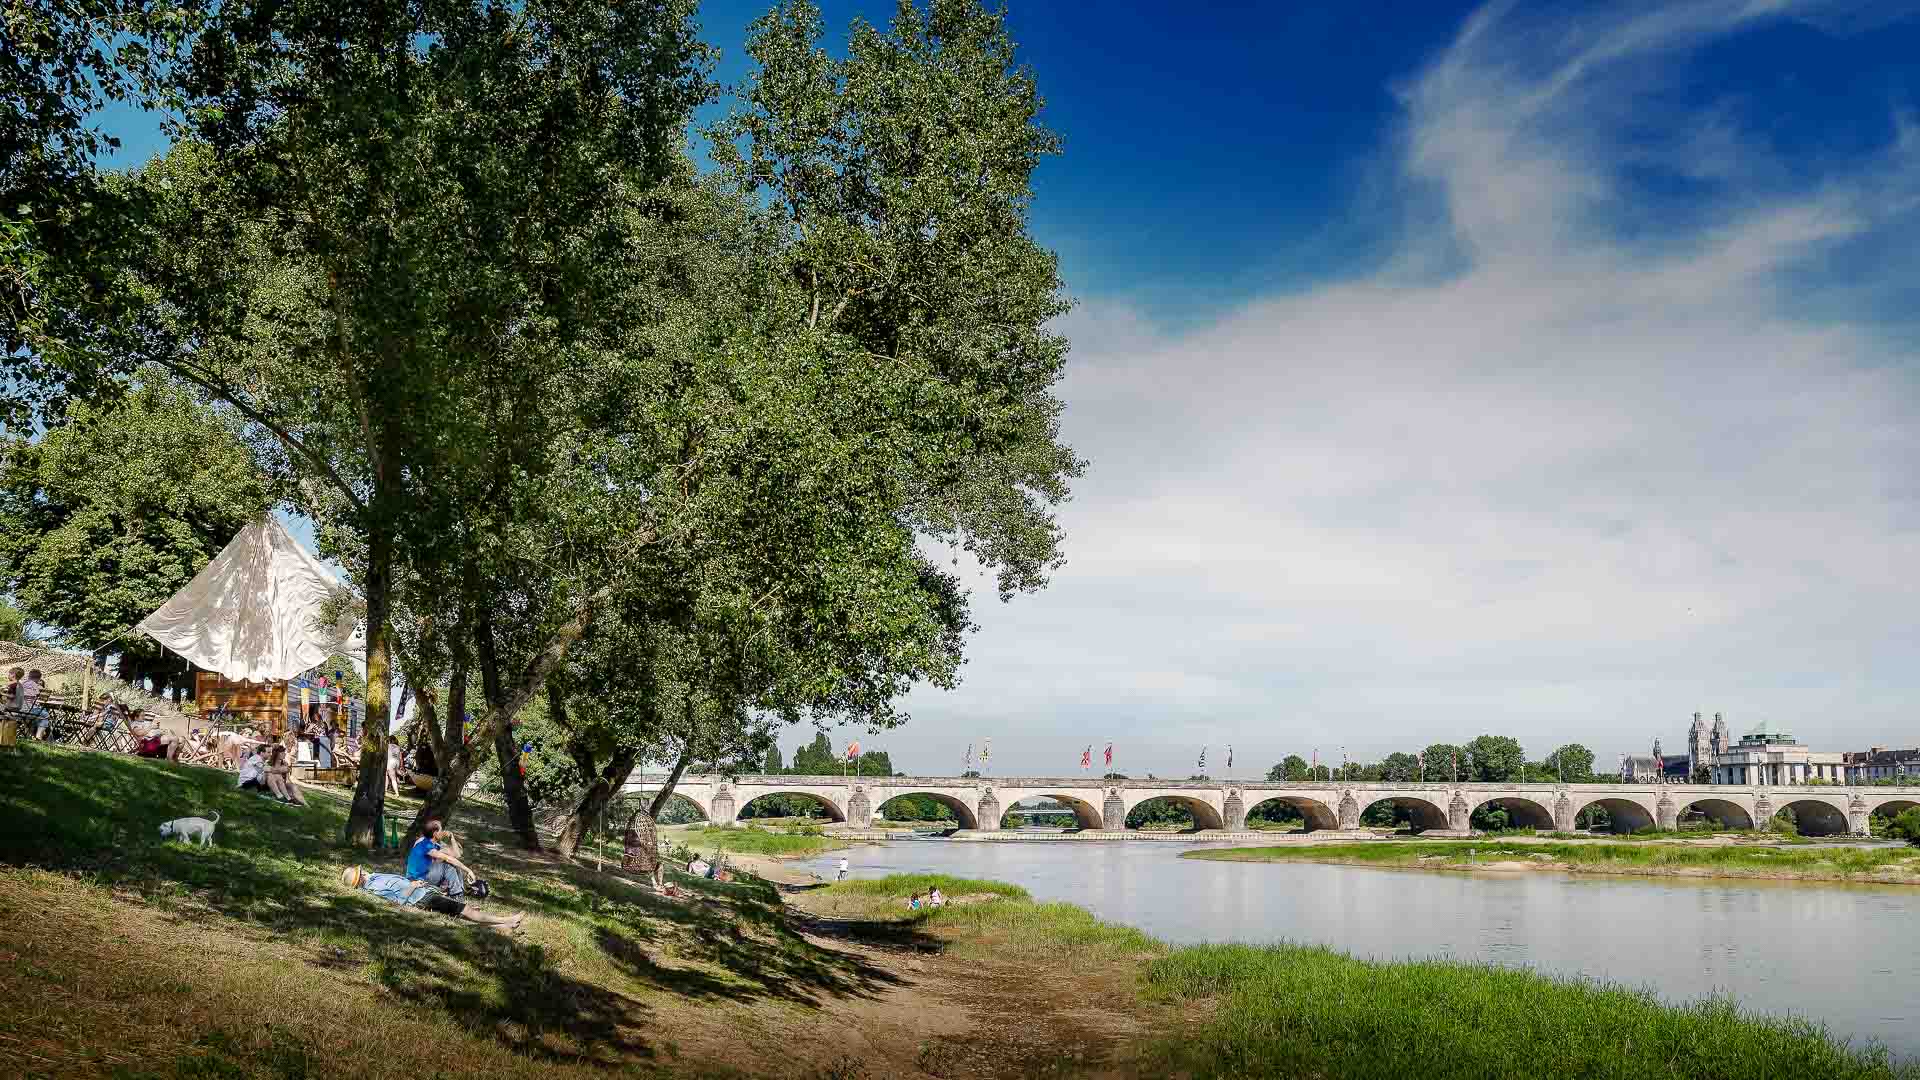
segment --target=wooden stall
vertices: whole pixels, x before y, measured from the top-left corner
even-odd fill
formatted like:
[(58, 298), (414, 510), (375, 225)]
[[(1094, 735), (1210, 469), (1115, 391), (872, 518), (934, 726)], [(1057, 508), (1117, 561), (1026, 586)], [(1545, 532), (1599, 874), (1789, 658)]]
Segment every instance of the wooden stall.
[(219, 710), (224, 709), (233, 723), (252, 728), (261, 734), (277, 737), (285, 732), (287, 725), (288, 685), (287, 681), (249, 682), (230, 680), (214, 672), (199, 670), (195, 672), (196, 684), (196, 699), (202, 717), (211, 717)]

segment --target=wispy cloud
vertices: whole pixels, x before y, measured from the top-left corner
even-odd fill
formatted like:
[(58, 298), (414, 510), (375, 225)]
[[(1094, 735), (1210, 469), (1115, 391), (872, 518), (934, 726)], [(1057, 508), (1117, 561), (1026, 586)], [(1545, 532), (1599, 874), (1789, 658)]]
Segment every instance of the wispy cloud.
[[(1449, 47), (1399, 89), (1405, 124), (1386, 150), (1407, 231), (1379, 273), (1262, 301), (1198, 331), (1167, 336), (1129, 311), (1091, 301), (1073, 316), (1068, 435), (1095, 463), (1066, 516), (1072, 560), (1046, 595), (985, 609), (964, 688), (916, 698), (918, 725), (887, 738), (902, 765), (935, 770), (969, 738), (993, 733), (1003, 770), (1068, 770), (1087, 741), (1120, 740), (1135, 772), (1184, 770), (1201, 744), (1235, 743), (1242, 764), (1346, 745), (1357, 758), (1491, 731), (1518, 735), (1534, 755), (1577, 739), (1609, 758), (1663, 734), (1672, 747), (1692, 709), (1725, 710), (1737, 731), (1767, 719), (1827, 748), (1920, 741), (1915, 566), (1920, 564), (1920, 402), (1911, 350), (1869, 318), (1801, 315), (1793, 292), (1812, 259), (1829, 294), (1856, 287), (1832, 256), (1857, 239), (1919, 232), (1920, 141), (1890, 103), (1883, 151), (1822, 168), (1783, 168), (1761, 135), (1723, 103), (1677, 107), (1667, 90), (1693, 50), (1786, 18), (1849, 32), (1887, 12), (1862, 6), (1701, 2), (1614, 7), (1569, 24), (1503, 4), (1476, 13)], [(1688, 183), (1687, 199), (1652, 198), (1647, 178)]]

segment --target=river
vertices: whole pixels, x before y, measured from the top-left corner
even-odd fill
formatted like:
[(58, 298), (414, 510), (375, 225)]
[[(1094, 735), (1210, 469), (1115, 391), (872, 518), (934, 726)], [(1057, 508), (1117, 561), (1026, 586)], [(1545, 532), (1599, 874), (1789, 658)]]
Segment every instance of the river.
[(933, 871), (1017, 883), (1041, 900), (1066, 900), (1174, 943), (1287, 941), (1328, 945), (1361, 957), (1388, 959), (1432, 957), (1530, 967), (1541, 972), (1645, 986), (1675, 1003), (1724, 992), (1752, 1011), (1811, 1018), (1857, 1044), (1874, 1039), (1905, 1058), (1920, 1054), (1920, 888), (1732, 880), (1579, 876), (1548, 872), (1458, 873), (1296, 863), (1231, 863), (1179, 859), (1183, 844), (1162, 842), (967, 842), (927, 840), (861, 846), (800, 864), (830, 879), (842, 854), (850, 860), (854, 877)]

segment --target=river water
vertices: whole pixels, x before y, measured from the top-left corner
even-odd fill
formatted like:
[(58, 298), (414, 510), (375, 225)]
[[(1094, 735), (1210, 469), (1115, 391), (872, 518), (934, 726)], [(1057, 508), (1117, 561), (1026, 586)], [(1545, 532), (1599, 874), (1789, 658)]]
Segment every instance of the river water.
[(930, 871), (1017, 883), (1041, 900), (1066, 900), (1174, 943), (1285, 941), (1329, 945), (1357, 956), (1384, 959), (1433, 957), (1531, 967), (1542, 972), (1648, 987), (1675, 1003), (1724, 992), (1755, 1012), (1802, 1015), (1859, 1044), (1874, 1039), (1904, 1057), (1920, 1057), (1920, 888), (1699, 879), (1580, 876), (1544, 872), (1458, 873), (1294, 863), (1231, 863), (1179, 859), (1186, 845), (1164, 842), (967, 842), (928, 840), (866, 845), (801, 864), (829, 879), (840, 856), (848, 857), (855, 878)]

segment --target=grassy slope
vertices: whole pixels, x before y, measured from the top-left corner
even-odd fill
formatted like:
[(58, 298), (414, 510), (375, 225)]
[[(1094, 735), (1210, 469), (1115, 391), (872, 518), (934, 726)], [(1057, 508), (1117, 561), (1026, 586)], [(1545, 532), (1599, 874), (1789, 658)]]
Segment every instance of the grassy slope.
[[(699, 1075), (692, 1062), (753, 1062), (752, 1049), (784, 1034), (759, 1030), (796, 1010), (799, 1024), (832, 1001), (894, 984), (893, 976), (846, 954), (813, 946), (787, 927), (777, 894), (762, 883), (721, 884), (675, 877), (698, 895), (692, 903), (665, 901), (608, 875), (515, 853), (484, 825), (461, 823), (469, 859), (495, 886), (494, 910), (525, 909), (532, 914), (520, 938), (508, 939), (457, 921), (397, 907), (340, 887), (334, 879), (349, 861), (391, 871), (401, 864), (397, 852), (373, 858), (333, 846), (344, 819), (344, 800), (317, 795), (308, 809), (289, 807), (234, 790), (232, 774), (35, 745), (0, 760), (0, 1001), (0, 1075), (245, 1076), (587, 1076), (613, 1064)], [(205, 850), (159, 840), (160, 821), (212, 810), (223, 815), (215, 847)]]
[(1548, 865), (1560, 864), (1572, 870), (1630, 873), (1702, 871), (1733, 876), (1903, 880), (1920, 871), (1920, 849), (1910, 847), (1852, 848), (1795, 847), (1788, 849), (1742, 845), (1706, 846), (1640, 843), (1531, 843), (1503, 846), (1498, 840), (1484, 841), (1382, 841), (1304, 846), (1209, 849), (1183, 853), (1186, 858), (1221, 861), (1305, 861), (1447, 869), (1497, 862), (1527, 861), (1528, 855), (1546, 855)]
[[(947, 940), (959, 954), (1018, 955), (1053, 980), (1121, 967), (1139, 971), (1143, 1005), (1161, 1019), (1161, 1032), (1186, 1019), (1178, 1036), (1153, 1038), (1137, 1048), (1129, 1072), (1150, 1076), (1371, 1078), (1376, 1077), (1577, 1077), (1610, 1078), (1873, 1077), (1920, 1078), (1920, 1066), (1890, 1062), (1882, 1052), (1848, 1050), (1807, 1022), (1748, 1016), (1723, 1000), (1672, 1007), (1645, 993), (1607, 985), (1557, 980), (1526, 971), (1442, 962), (1377, 963), (1313, 947), (1218, 945), (1172, 948), (1134, 929), (1101, 922), (1075, 905), (1031, 903), (1022, 890), (993, 883), (916, 876), (836, 884), (807, 901), (845, 914), (896, 919)], [(950, 896), (1000, 894), (996, 899), (906, 916), (899, 900), (935, 882)]]

